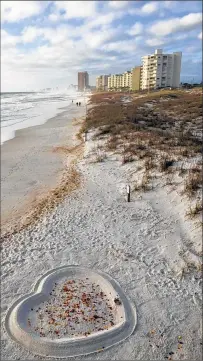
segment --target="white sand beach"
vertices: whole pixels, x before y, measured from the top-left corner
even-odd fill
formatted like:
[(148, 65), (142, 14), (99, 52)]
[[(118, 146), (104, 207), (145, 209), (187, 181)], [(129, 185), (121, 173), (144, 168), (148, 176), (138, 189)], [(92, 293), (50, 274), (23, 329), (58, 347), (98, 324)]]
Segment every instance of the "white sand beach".
[[(85, 357), (88, 360), (201, 360), (202, 347), (201, 301), (202, 289), (200, 266), (201, 262), (201, 229), (193, 222), (184, 218), (184, 201), (175, 189), (169, 185), (163, 188), (159, 179), (159, 187), (143, 194), (132, 193), (131, 202), (126, 202), (126, 187), (129, 183), (129, 175), (133, 170), (131, 163), (122, 165), (120, 159), (114, 155), (108, 155), (103, 162), (94, 162), (94, 155), (98, 142), (93, 139), (94, 132), (89, 132), (87, 141), (84, 145), (84, 157), (76, 164), (81, 176), (81, 185), (68, 196), (49, 213), (44, 215), (38, 222), (7, 238), (2, 244), (1, 288), (2, 340), (1, 351), (2, 359), (17, 360), (33, 360), (33, 354), (10, 339), (5, 329), (4, 322), (6, 313), (13, 302), (30, 292), (37, 279), (53, 268), (69, 265), (78, 265), (104, 271), (117, 280), (132, 304), (136, 306), (138, 321), (136, 329), (128, 339), (119, 345)], [(33, 156), (28, 158), (27, 154), (23, 153), (23, 143), (19, 150), (22, 163), (17, 165), (13, 158), (13, 166), (9, 169), (5, 167), (3, 174), (3, 209), (10, 211), (14, 206), (9, 197), (10, 190), (14, 191), (18, 179), (23, 178), (22, 187), (16, 195), (16, 203), (20, 201), (28, 191), (30, 182), (35, 181), (37, 185), (52, 185), (52, 175), (62, 167), (63, 159), (52, 153), (49, 162), (49, 148), (71, 141), (64, 131), (68, 125), (70, 134), (73, 127), (71, 122), (67, 124), (66, 112), (37, 128), (35, 141), (31, 141), (29, 152)], [(22, 165), (30, 161), (29, 174), (22, 174)], [(5, 144), (3, 150), (3, 165), (9, 152), (9, 145)], [(28, 147), (30, 129), (19, 131), (19, 136), (25, 133)], [(83, 116), (84, 108), (79, 114), (71, 110), (71, 117)], [(17, 137), (13, 142), (16, 153), (19, 143)], [(48, 178), (40, 178), (41, 172), (46, 173)], [(40, 164), (37, 154), (41, 148)], [(12, 169), (14, 177), (8, 177)], [(56, 127), (56, 122), (60, 122), (61, 127)], [(42, 357), (34, 355), (35, 359), (42, 359)], [(193, 264), (192, 270), (186, 266)], [(76, 358), (83, 360), (83, 356)]]

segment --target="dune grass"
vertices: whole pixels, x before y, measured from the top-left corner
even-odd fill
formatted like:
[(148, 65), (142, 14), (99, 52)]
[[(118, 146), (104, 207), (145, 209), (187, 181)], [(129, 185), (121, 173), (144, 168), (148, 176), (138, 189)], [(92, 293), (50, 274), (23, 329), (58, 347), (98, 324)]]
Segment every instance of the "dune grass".
[[(130, 93), (107, 92), (93, 94), (91, 98), (90, 103), (95, 106), (88, 112), (87, 117), (81, 129), (81, 133), (88, 131), (91, 129), (96, 129), (96, 134), (95, 138), (106, 140), (106, 151), (121, 154), (123, 164), (138, 160), (142, 160), (144, 169), (148, 172), (155, 168), (161, 173), (166, 174), (167, 180), (167, 184), (172, 184), (173, 180), (173, 176), (169, 174), (175, 162), (179, 160), (186, 160), (191, 157), (201, 156), (202, 152), (202, 141), (201, 137), (202, 119), (202, 88), (196, 88), (189, 91), (183, 90), (172, 90), (156, 91), (149, 94), (142, 92), (136, 94)], [(201, 186), (201, 178), (199, 174), (188, 174), (188, 170), (180, 169), (180, 172), (183, 177), (184, 185), (184, 193), (188, 195), (194, 196)], [(128, 97), (131, 101), (126, 103), (124, 99)]]

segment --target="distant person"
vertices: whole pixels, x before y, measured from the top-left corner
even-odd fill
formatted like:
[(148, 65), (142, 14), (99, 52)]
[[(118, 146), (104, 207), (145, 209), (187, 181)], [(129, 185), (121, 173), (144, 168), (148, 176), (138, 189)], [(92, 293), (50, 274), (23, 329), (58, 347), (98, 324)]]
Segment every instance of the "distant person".
[(73, 104), (73, 99), (72, 102)]
[(81, 104), (81, 102), (79, 102), (79, 107)]
[(78, 106), (78, 102), (76, 102), (77, 107)]

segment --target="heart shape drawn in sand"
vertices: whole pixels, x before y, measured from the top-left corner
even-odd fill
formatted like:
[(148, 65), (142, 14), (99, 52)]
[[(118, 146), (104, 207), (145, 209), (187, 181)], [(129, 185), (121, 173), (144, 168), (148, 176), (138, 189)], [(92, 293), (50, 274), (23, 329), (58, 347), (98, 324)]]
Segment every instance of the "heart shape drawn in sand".
[(137, 321), (137, 317), (135, 307), (131, 305), (118, 283), (106, 273), (78, 266), (64, 266), (48, 272), (36, 282), (32, 292), (22, 297), (13, 304), (6, 315), (5, 324), (7, 332), (11, 338), (28, 349), (32, 353), (48, 357), (55, 357), (64, 358), (88, 354), (96, 352), (102, 351), (124, 340), (132, 334), (135, 328)]

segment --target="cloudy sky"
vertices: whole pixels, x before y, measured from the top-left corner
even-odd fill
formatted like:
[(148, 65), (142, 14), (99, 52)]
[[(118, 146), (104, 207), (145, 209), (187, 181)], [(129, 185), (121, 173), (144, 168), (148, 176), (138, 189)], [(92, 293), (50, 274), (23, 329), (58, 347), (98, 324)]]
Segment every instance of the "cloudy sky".
[(1, 1), (1, 91), (13, 91), (36, 90), (48, 87), (65, 87), (72, 83), (77, 85), (77, 72), (85, 70), (89, 71), (91, 84), (95, 86), (95, 79), (97, 75), (121, 72), (128, 70), (141, 63), (141, 56), (152, 53), (157, 48), (163, 48), (165, 52), (183, 51), (181, 79), (185, 81), (202, 81), (202, 8), (201, 1), (138, 1)]

